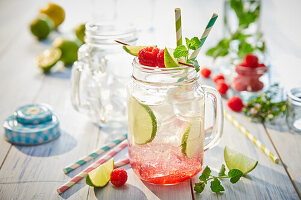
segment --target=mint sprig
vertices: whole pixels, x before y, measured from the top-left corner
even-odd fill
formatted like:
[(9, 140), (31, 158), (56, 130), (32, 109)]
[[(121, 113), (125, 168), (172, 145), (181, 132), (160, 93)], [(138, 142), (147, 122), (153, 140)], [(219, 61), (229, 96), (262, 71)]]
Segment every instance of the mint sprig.
[(241, 170), (235, 169), (231, 169), (226, 176), (226, 169), (224, 164), (223, 164), (218, 175), (218, 176), (211, 175), (211, 170), (207, 165), (205, 168), (202, 173), (200, 177), (199, 176), (200, 181), (199, 183), (195, 183), (194, 191), (195, 191), (198, 193), (202, 193), (204, 190), (207, 183), (211, 180), (210, 185), (212, 192), (219, 193), (225, 190), (221, 183), (221, 180), (229, 178), (231, 183), (233, 184), (239, 181), (242, 176), (243, 176), (243, 172)]
[(184, 57), (187, 64), (189, 64), (193, 65), (196, 71), (198, 72), (200, 67), (197, 60), (195, 59), (190, 59), (188, 58), (189, 54), (189, 50), (195, 50), (199, 48), (201, 44), (201, 42), (197, 37), (193, 37), (192, 39), (185, 38), (186, 43), (186, 47), (185, 45), (180, 45), (175, 49), (173, 54), (175, 58), (177, 58)]

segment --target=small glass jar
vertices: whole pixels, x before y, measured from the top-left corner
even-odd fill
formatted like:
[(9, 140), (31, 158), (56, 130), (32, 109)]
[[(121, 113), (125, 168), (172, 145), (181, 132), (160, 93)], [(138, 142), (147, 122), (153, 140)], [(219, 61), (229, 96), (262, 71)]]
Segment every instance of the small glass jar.
[(126, 83), (130, 80), (131, 70), (129, 61), (132, 56), (125, 54), (120, 44), (117, 43), (113, 40), (118, 40), (130, 44), (134, 44), (137, 40), (137, 32), (135, 28), (129, 26), (125, 27), (104, 24), (86, 23), (85, 44), (81, 46), (78, 52), (78, 61), (74, 63), (72, 71), (72, 91), (71, 95), (74, 108), (79, 112), (87, 114), (94, 122), (100, 126), (115, 125), (125, 125), (127, 120), (126, 115)]
[(234, 66), (233, 67), (231, 75), (231, 86), (233, 90), (241, 96), (244, 101), (247, 101), (258, 95), (269, 87), (270, 83), (269, 68), (268, 66), (263, 65), (256, 67), (247, 67), (239, 64)]
[(297, 88), (294, 88), (292, 89), (288, 92), (287, 105), (286, 121), (288, 126), (291, 131), (297, 133), (301, 133), (301, 87)]

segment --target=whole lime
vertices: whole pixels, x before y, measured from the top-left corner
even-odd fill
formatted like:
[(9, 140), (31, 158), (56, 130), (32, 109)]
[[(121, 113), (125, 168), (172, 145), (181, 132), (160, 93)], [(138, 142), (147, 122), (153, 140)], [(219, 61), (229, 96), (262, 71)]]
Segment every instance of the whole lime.
[(55, 40), (53, 43), (53, 47), (59, 48), (60, 49), (62, 53), (61, 58), (60, 60), (64, 62), (65, 66), (69, 66), (73, 64), (77, 59), (77, 52), (80, 46), (80, 42), (78, 41), (65, 39), (60, 37), (60, 38), (55, 39)]
[(52, 20), (47, 15), (41, 14), (39, 16), (32, 21), (30, 25), (30, 29), (33, 35), (37, 37), (40, 40), (47, 38), (47, 37), (52, 30), (54, 29), (54, 25)]
[(54, 22), (54, 26), (55, 28), (62, 24), (65, 18), (65, 12), (63, 8), (59, 5), (54, 3), (49, 2), (44, 8), (40, 9), (40, 13), (45, 14), (50, 17), (53, 21)]
[(76, 26), (74, 30), (76, 37), (83, 43), (84, 43), (85, 29), (85, 24), (81, 24), (77, 26)]

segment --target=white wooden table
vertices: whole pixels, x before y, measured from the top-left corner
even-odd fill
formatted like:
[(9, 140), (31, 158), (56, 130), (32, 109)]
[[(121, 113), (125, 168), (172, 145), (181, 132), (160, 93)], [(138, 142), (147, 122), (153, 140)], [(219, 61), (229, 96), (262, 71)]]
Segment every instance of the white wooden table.
[[(28, 30), (28, 24), (36, 15), (39, 8), (45, 5), (47, 1), (36, 1), (32, 0), (22, 1), (15, 0), (5, 1), (1, 0), (0, 5), (0, 118), (1, 123), (19, 106), (30, 103), (45, 103), (50, 104), (59, 117), (61, 122), (62, 135), (53, 142), (37, 146), (22, 146), (12, 145), (4, 139), (4, 128), (0, 129), (0, 199), (175, 199), (298, 199), (298, 193), (301, 189), (301, 151), (300, 147), (301, 135), (293, 134), (288, 131), (285, 123), (281, 123), (276, 126), (252, 123), (241, 114), (232, 113), (244, 125), (276, 155), (276, 148), (284, 163), (275, 164), (259, 150), (242, 134), (226, 120), (223, 138), (217, 147), (205, 153), (204, 165), (208, 165), (216, 171), (223, 162), (223, 148), (227, 145), (259, 161), (258, 167), (234, 186), (226, 180), (223, 184), (226, 191), (221, 194), (213, 194), (208, 187), (202, 194), (196, 194), (193, 190), (194, 182), (198, 181), (198, 176), (181, 184), (170, 186), (160, 186), (148, 184), (140, 181), (130, 168), (126, 167), (129, 177), (127, 185), (119, 189), (114, 188), (111, 184), (101, 189), (96, 189), (89, 187), (82, 181), (60, 196), (55, 192), (58, 187), (84, 168), (82, 167), (67, 175), (61, 170), (67, 165), (88, 154), (98, 147), (121, 135), (120, 131), (105, 129), (100, 129), (89, 121), (86, 117), (76, 112), (72, 107), (70, 100), (70, 68), (63, 72), (44, 76), (35, 65), (34, 58), (42, 50), (49, 46), (49, 42), (39, 42), (35, 40)], [(263, 2), (263, 10), (262, 25), (270, 52), (273, 71), (284, 88), (295, 86), (301, 86), (300, 76), (301, 72), (301, 30), (299, 24), (301, 2), (268, 0)], [(148, 41), (164, 46), (175, 46), (175, 41), (173, 8), (182, 7), (182, 15), (183, 33), (188, 37), (199, 35), (213, 12), (217, 12), (222, 16), (223, 1), (189, 0), (185, 1), (153, 1), (154, 20), (154, 31), (151, 37), (141, 34), (141, 41)], [(65, 8), (67, 15), (66, 20), (59, 30), (64, 33), (70, 32), (75, 25), (89, 20), (98, 8), (91, 6), (93, 1), (65, 1), (56, 1)], [(206, 42), (207, 47), (213, 45), (222, 35), (222, 18), (220, 18)], [(138, 3), (132, 0), (127, 2), (128, 6), (124, 6), (121, 1), (117, 1), (118, 8), (122, 7), (123, 12), (137, 9)], [(127, 148), (116, 156), (116, 160), (127, 157)], [(271, 138), (266, 135), (269, 131)], [(152, 1), (145, 1), (151, 5)]]

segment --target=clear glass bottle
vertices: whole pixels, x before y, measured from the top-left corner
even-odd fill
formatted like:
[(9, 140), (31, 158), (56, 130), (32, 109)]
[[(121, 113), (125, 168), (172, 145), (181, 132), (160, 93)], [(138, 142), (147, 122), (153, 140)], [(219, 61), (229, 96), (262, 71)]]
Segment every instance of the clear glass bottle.
[(129, 61), (131, 56), (124, 53), (120, 45), (113, 40), (119, 40), (129, 44), (134, 44), (137, 40), (137, 32), (135, 28), (128, 26), (129, 27), (124, 27), (102, 24), (86, 23), (85, 44), (81, 46), (78, 52), (78, 61), (74, 63), (72, 71), (72, 93), (71, 91), (72, 102), (75, 109), (80, 112), (89, 115), (92, 120), (100, 126), (125, 125), (127, 120), (126, 117), (126, 85), (130, 78), (131, 68), (126, 66), (130, 65)]
[(287, 104), (287, 109), (286, 118), (287, 124), (289, 128), (292, 132), (299, 133), (301, 133), (301, 87), (297, 88), (295, 88), (291, 89), (288, 93)]

